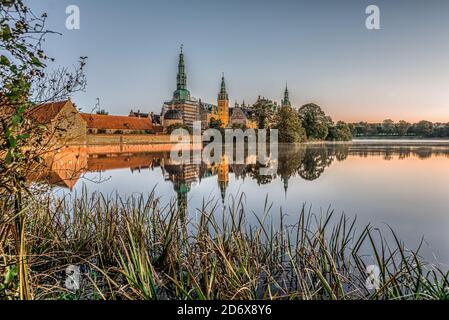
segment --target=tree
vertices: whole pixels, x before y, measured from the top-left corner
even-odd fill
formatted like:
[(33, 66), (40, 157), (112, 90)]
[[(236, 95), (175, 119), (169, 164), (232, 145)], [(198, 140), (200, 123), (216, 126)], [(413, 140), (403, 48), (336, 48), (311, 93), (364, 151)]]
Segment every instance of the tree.
[(411, 124), (403, 120), (401, 120), (394, 126), (396, 127), (396, 131), (399, 136), (405, 136), (408, 132), (408, 131), (411, 126)]
[(360, 122), (354, 125), (355, 129), (355, 136), (367, 136), (369, 132), (369, 126), (367, 122)]
[(440, 137), (449, 137), (449, 123), (445, 123), (447, 124), (442, 125), (442, 131)]
[(449, 123), (436, 123), (438, 124), (434, 124), (432, 136), (440, 138), (447, 137), (449, 137)]
[[(33, 172), (40, 172), (43, 168), (43, 160), (42, 155), (50, 150), (48, 139), (58, 127), (48, 128), (34, 119), (31, 112), (36, 105), (46, 102), (65, 99), (73, 92), (84, 89), (85, 81), (83, 69), (85, 65), (85, 58), (81, 58), (79, 67), (73, 72), (65, 68), (61, 68), (51, 73), (46, 73), (47, 63), (54, 60), (47, 57), (42, 49), (45, 37), (52, 32), (45, 29), (46, 13), (39, 16), (35, 15), (21, 0), (2, 0), (0, 7), (0, 107), (0, 199), (2, 203), (2, 213), (6, 220), (14, 223), (14, 227), (3, 230), (11, 230), (12, 236), (3, 233), (4, 239), (9, 238), (15, 239), (15, 255), (26, 257), (25, 247), (20, 245), (25, 221), (24, 205), (28, 200), (23, 198), (33, 196), (27, 177)], [(28, 284), (28, 266), (25, 258), (18, 261), (4, 261), (10, 265), (17, 264), (20, 287), (20, 299), (28, 299), (32, 297)]]
[(357, 134), (357, 132), (356, 125), (352, 123), (348, 123), (348, 126), (351, 132), (352, 136), (358, 135)]
[(276, 115), (275, 125), (274, 128), (279, 130), (279, 142), (286, 143), (297, 143), (307, 141), (306, 133), (302, 125), (301, 120), (296, 112), (289, 106), (282, 106)]
[(426, 137), (431, 137), (433, 133), (433, 123), (423, 120), (414, 125), (414, 131), (416, 135)]
[(382, 124), (382, 133), (386, 134), (387, 135), (393, 135), (395, 132), (395, 125), (393, 120), (389, 119), (385, 120), (384, 120)]
[(234, 123), (232, 125), (232, 129), (237, 130), (235, 129), (240, 129), (244, 131), (245, 130), (247, 129), (246, 125), (242, 124)]
[(212, 118), (211, 118), (209, 122), (209, 123), (208, 127), (210, 128), (219, 130), (223, 128), (223, 124), (221, 120), (220, 119)]
[[(4, 156), (0, 156), (0, 195), (5, 191), (10, 195), (20, 196), (23, 191), (28, 188), (27, 179), (31, 166), (41, 163), (41, 154), (48, 150), (48, 137), (54, 133), (31, 117), (31, 111), (38, 104), (66, 99), (74, 92), (85, 89), (85, 79), (83, 69), (85, 65), (85, 58), (81, 58), (79, 66), (72, 72), (66, 68), (60, 68), (50, 73), (46, 73), (47, 63), (55, 60), (46, 56), (42, 48), (45, 37), (52, 32), (45, 29), (46, 14), (37, 17), (21, 0), (15, 1), (2, 1), (0, 8), (0, 21), (2, 22), (0, 32), (0, 97), (0, 106), (2, 110), (0, 117), (1, 130), (0, 135), (0, 149)], [(57, 126), (51, 130), (59, 130)]]
[(258, 124), (258, 129), (269, 129), (273, 123), (275, 114), (276, 107), (272, 101), (263, 98), (259, 98), (255, 104), (251, 107), (252, 111), (252, 120)]
[(104, 109), (101, 109), (95, 112), (97, 113), (95, 114), (100, 115), (106, 115), (110, 114)]
[(342, 121), (338, 121), (337, 124), (329, 129), (329, 133), (328, 135), (327, 140), (334, 141), (351, 141), (352, 139), (352, 134), (350, 128), (347, 123), (346, 123)]
[(331, 118), (326, 115), (318, 105), (312, 103), (302, 106), (299, 110), (299, 115), (306, 132), (308, 140), (323, 140), (327, 137), (330, 125), (332, 127), (332, 122)]

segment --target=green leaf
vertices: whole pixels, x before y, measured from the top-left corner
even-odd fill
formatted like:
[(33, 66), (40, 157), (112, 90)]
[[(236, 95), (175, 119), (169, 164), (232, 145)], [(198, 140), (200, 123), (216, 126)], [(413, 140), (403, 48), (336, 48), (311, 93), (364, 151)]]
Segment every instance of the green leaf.
[(21, 120), (21, 117), (18, 115), (14, 115), (12, 118), (12, 124), (15, 126), (19, 124)]
[(17, 141), (14, 137), (10, 136), (8, 139), (8, 142), (10, 146), (8, 147), (11, 149), (15, 148), (17, 145)]
[(9, 267), (9, 265), (6, 269), (4, 284), (7, 285), (13, 281), (17, 276), (18, 275), (17, 266)]
[(3, 27), (1, 31), (1, 36), (5, 42), (11, 38), (11, 33), (10, 29), (8, 25), (7, 25), (3, 26)]
[(21, 134), (17, 136), (17, 139), (20, 140), (28, 139), (30, 136), (30, 134), (26, 133), (28, 134)]
[(5, 159), (6, 164), (11, 164), (13, 159), (13, 156), (11, 150), (9, 151), (8, 152)]
[(31, 64), (32, 64), (39, 67), (43, 67), (43, 63), (37, 58), (34, 56), (31, 57), (31, 62), (30, 60)]
[(16, 48), (23, 53), (25, 53), (27, 50), (26, 46), (22, 44), (18, 44), (17, 43)]
[(9, 60), (6, 56), (2, 55), (0, 57), (0, 65), (8, 66), (10, 65), (10, 61)]
[(22, 104), (17, 108), (17, 114), (21, 114), (20, 115), (24, 114), (26, 107), (26, 105)]

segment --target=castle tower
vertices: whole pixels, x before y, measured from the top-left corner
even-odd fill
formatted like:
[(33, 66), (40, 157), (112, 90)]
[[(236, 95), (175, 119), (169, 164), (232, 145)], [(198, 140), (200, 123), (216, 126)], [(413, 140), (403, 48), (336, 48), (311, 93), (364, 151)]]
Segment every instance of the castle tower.
[(180, 50), (178, 66), (177, 83), (177, 88), (173, 95), (174, 99), (181, 100), (189, 100), (191, 99), (189, 90), (187, 88), (187, 77), (185, 67), (184, 55), (183, 50), (183, 45), (181, 45), (181, 50)]
[[(181, 44), (181, 48), (179, 56), (176, 89), (173, 94), (172, 100), (164, 103), (162, 116), (164, 117), (165, 113), (170, 110), (175, 110), (181, 113), (182, 119), (182, 123), (192, 129), (194, 121), (200, 120), (199, 106), (197, 101), (192, 98), (190, 93), (187, 87), (187, 79), (185, 62), (184, 57), (183, 47)], [(163, 127), (166, 127), (165, 123)]]
[(229, 124), (229, 99), (228, 94), (226, 90), (224, 75), (222, 77), (220, 94), (219, 92), (218, 97), (218, 116), (222, 123), (222, 126), (226, 128)]
[(289, 98), (289, 94), (288, 87), (287, 84), (285, 90), (284, 95), (284, 99), (282, 100), (282, 104), (283, 108), (285, 106), (291, 107), (291, 103)]

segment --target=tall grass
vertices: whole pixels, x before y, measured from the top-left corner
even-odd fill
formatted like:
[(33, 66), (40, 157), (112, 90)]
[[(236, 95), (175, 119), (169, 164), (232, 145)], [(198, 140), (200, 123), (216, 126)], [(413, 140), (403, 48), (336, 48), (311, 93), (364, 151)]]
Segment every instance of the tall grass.
[[(267, 202), (263, 213), (251, 213), (245, 208), (243, 196), (229, 201), (227, 212), (220, 213), (215, 203), (204, 203), (196, 212), (187, 214), (173, 202), (163, 208), (155, 193), (123, 199), (117, 196), (107, 197), (102, 194), (88, 195), (84, 192), (74, 199), (46, 196), (39, 199), (31, 199), (26, 210), (26, 220), (20, 243), (21, 252), (27, 254), (18, 257), (10, 254), (14, 241), (12, 233), (5, 233), (11, 223), (6, 214), (0, 220), (0, 272), (1, 276), (0, 297), (4, 299), (25, 298), (19, 288), (28, 288), (29, 298), (38, 299), (292, 299), (448, 299), (449, 274), (424, 262), (416, 251), (407, 250), (392, 229), (389, 243), (378, 230), (368, 226), (357, 231), (357, 222), (343, 215), (337, 215), (330, 210), (323, 215), (315, 215), (304, 207), (299, 209), (295, 223), (287, 225), (284, 213), (279, 213), (279, 223), (275, 225), (269, 217), (274, 214)], [(66, 267), (74, 264), (81, 268), (81, 287), (73, 292), (65, 287)], [(367, 264), (376, 264), (380, 271), (377, 289), (367, 287)], [(14, 273), (13, 267), (20, 261), (20, 269)], [(16, 282), (19, 278), (28, 280), (26, 284)], [(24, 273), (27, 277), (18, 277), (17, 272)]]

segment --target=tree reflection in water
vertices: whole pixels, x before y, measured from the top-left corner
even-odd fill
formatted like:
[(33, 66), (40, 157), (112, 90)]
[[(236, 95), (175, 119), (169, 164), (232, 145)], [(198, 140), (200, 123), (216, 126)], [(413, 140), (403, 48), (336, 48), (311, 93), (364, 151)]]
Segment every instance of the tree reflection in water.
[(322, 144), (317, 145), (311, 144), (313, 145), (282, 146), (279, 153), (279, 160), (278, 175), (284, 180), (298, 175), (305, 180), (312, 181), (317, 179), (322, 175), (326, 168), (330, 166), (334, 160), (341, 161), (345, 160), (349, 153), (349, 146), (344, 144), (332, 145), (333, 146)]
[[(161, 168), (164, 180), (172, 182), (176, 190), (188, 192), (192, 183), (211, 176), (218, 176), (222, 187), (227, 184), (229, 174), (233, 174), (236, 180), (248, 178), (254, 179), (259, 185), (269, 184), (279, 177), (287, 188), (289, 178), (298, 176), (307, 181), (317, 180), (334, 161), (345, 161), (349, 156), (363, 158), (377, 156), (387, 160), (397, 159), (402, 160), (413, 156), (419, 159), (426, 159), (436, 156), (449, 157), (449, 146), (409, 145), (387, 145), (372, 143), (350, 143), (334, 144), (319, 143), (315, 144), (280, 145), (278, 155), (278, 166), (276, 174), (270, 176), (260, 175), (261, 164), (231, 164), (227, 163), (215, 164), (182, 164), (172, 163), (169, 152), (139, 152), (137, 147), (133, 152), (97, 153), (85, 148), (70, 148), (65, 151), (61, 151), (53, 157), (49, 157), (48, 172), (29, 178), (35, 180), (44, 181), (48, 184), (73, 188), (84, 172), (106, 172), (113, 169), (130, 169), (132, 173)], [(55, 181), (55, 177), (60, 177), (60, 181)]]

